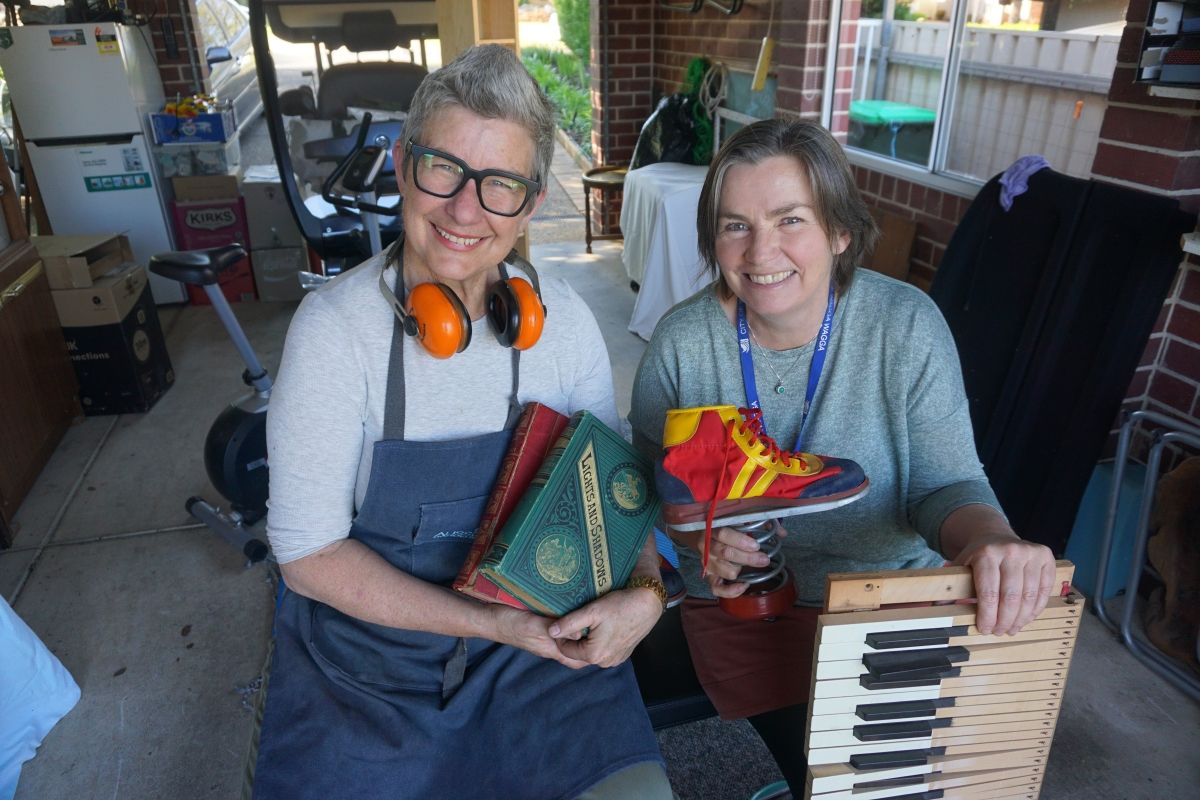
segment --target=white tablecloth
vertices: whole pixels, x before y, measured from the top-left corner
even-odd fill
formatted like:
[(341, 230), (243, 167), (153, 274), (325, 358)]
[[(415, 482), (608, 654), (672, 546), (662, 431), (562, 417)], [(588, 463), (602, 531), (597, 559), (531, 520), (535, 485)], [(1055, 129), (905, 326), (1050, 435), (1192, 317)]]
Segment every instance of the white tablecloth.
[(694, 293), (711, 280), (702, 270), (697, 244), (696, 221), (698, 201), (707, 167), (670, 163), (657, 163), (631, 171), (625, 177), (620, 225), (624, 238), (623, 262), (628, 276), (641, 285), (628, 329), (644, 339), (648, 339), (661, 316), (672, 306)]

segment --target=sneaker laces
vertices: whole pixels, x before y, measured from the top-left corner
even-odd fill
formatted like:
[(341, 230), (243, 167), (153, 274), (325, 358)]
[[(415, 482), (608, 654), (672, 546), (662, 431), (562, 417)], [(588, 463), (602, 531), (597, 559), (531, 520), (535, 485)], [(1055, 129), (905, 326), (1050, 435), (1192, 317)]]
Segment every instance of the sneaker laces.
[(772, 463), (781, 462), (784, 467), (789, 467), (793, 458), (799, 458), (799, 454), (780, 448), (774, 439), (766, 434), (764, 430), (762, 410), (758, 408), (739, 408), (738, 412), (744, 417), (744, 421), (740, 427), (740, 433), (750, 436), (749, 441), (751, 446), (761, 443), (764, 447), (768, 456)]
[[(727, 464), (730, 451), (733, 447), (735, 426), (742, 435), (748, 435), (750, 446), (762, 444), (771, 463), (782, 462), (784, 467), (789, 467), (793, 458), (801, 459), (800, 455), (780, 448), (773, 438), (767, 435), (763, 428), (763, 416), (760, 408), (739, 408), (738, 413), (744, 420), (740, 425), (731, 419), (726, 422), (725, 450), (722, 456), (722, 465)], [(713, 522), (717, 505), (728, 489), (726, 485), (728, 470), (723, 467), (720, 471), (716, 488), (710, 500), (706, 514), (702, 559), (702, 572), (706, 572), (710, 554)]]

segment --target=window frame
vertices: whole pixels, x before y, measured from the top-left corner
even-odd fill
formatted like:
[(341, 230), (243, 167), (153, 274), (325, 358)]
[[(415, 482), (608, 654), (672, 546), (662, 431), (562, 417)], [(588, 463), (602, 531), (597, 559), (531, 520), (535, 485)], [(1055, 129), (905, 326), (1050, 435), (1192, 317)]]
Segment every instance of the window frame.
[[(944, 168), (952, 125), (946, 123), (952, 119), (953, 104), (957, 88), (957, 81), (951, 81), (950, 75), (958, 75), (961, 58), (961, 44), (964, 33), (966, 0), (952, 0), (948, 22), (950, 26), (949, 56), (945, 60), (939, 80), (937, 112), (932, 139), (933, 144), (930, 162), (924, 167), (843, 145), (843, 149), (851, 164), (864, 167), (880, 173), (972, 199), (985, 184), (985, 180), (947, 173)], [(826, 129), (832, 129), (834, 93), (836, 82), (843, 5), (844, 0), (831, 0), (821, 119)]]

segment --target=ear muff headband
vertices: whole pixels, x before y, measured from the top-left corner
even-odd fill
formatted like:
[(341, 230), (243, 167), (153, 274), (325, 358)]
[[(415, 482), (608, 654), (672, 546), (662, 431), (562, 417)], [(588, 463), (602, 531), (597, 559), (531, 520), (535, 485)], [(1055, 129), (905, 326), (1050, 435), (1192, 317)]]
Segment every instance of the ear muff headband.
[(523, 278), (514, 278), (502, 281), (493, 288), (489, 301), (489, 318), (494, 332), (501, 344), (520, 350), (530, 349), (538, 340), (544, 327), (544, 310), (539, 297), (531, 284)]
[[(420, 283), (409, 292), (407, 309), (408, 319), (415, 323), (411, 327), (406, 319), (406, 330), (417, 337), (430, 354), (439, 359), (444, 359), (462, 351), (469, 345), (471, 337), (471, 323), (465, 308), (460, 300), (450, 288), (440, 283)], [(415, 331), (407, 329), (415, 326)]]
[[(379, 278), (380, 291), (402, 323), (405, 334), (416, 338), (433, 357), (444, 359), (463, 351), (471, 343), (472, 325), (464, 305), (452, 289), (441, 283), (420, 283), (408, 293), (407, 304), (402, 304), (386, 280), (386, 270), (381, 270)], [(529, 275), (532, 283), (524, 278), (509, 278), (506, 263), (499, 264), (502, 279), (489, 294), (488, 315), (493, 331), (502, 345), (522, 350), (532, 347), (539, 339), (543, 330), (546, 310), (541, 300), (539, 282), (536, 270), (513, 250), (506, 259)], [(389, 256), (398, 272), (396, 284), (399, 294), (404, 297), (403, 266), (403, 236), (393, 246)]]

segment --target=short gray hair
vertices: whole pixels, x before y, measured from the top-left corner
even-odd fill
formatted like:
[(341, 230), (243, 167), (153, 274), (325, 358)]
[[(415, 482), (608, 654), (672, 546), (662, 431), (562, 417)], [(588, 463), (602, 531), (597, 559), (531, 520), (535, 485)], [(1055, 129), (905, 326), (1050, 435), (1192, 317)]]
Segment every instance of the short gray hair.
[(727, 171), (736, 164), (756, 164), (776, 156), (792, 157), (800, 165), (810, 184), (818, 222), (831, 241), (839, 233), (848, 233), (850, 241), (845, 251), (834, 257), (833, 278), (836, 288), (842, 293), (847, 288), (858, 265), (874, 247), (879, 231), (855, 184), (850, 165), (842, 148), (825, 128), (813, 121), (777, 118), (757, 121), (739, 130), (725, 142), (709, 168), (698, 204), (697, 225), (699, 250), (706, 267), (720, 282), (720, 288), (727, 292), (716, 258), (720, 196)]
[[(550, 175), (556, 125), (554, 107), (511, 50), (501, 45), (490, 44), (471, 47), (446, 65), (425, 77), (414, 95), (405, 123), (403, 137), (405, 146), (413, 140), (420, 145), (424, 128), (438, 111), (449, 106), (459, 106), (483, 118), (508, 120), (528, 131), (534, 143), (534, 179), (541, 183), (544, 192)], [(477, 168), (485, 168), (490, 165), (471, 165)], [(534, 207), (529, 203), (526, 213)]]

